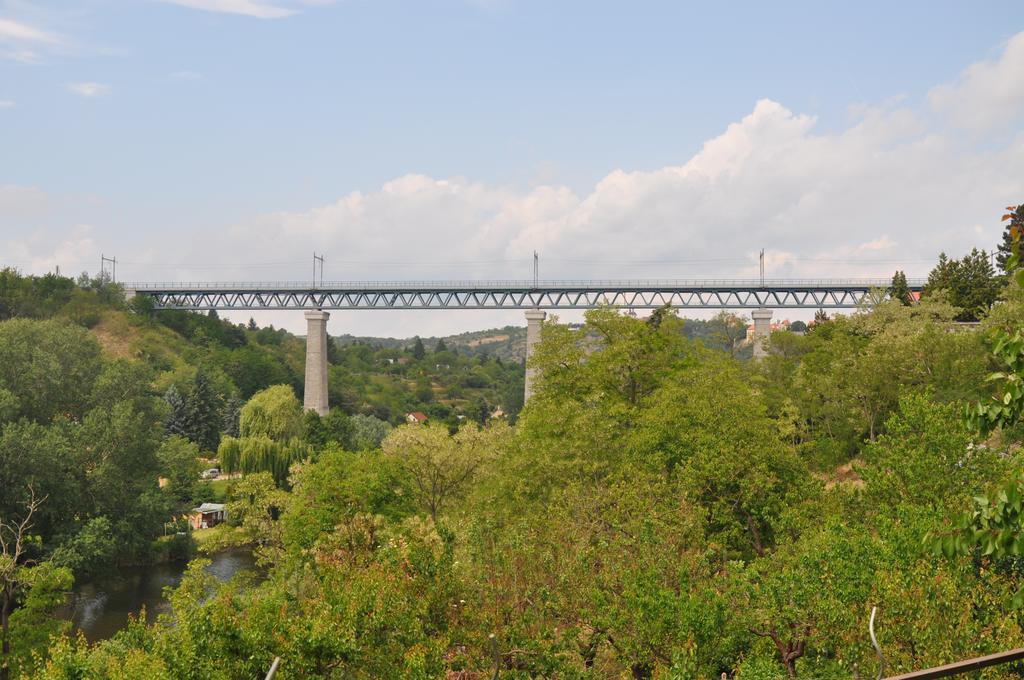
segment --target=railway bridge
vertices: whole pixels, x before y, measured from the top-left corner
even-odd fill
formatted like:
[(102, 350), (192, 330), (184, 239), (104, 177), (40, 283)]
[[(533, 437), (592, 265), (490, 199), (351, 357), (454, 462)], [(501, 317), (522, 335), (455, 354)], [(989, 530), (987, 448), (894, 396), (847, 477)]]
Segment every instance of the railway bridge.
[[(303, 310), (308, 324), (304, 407), (326, 415), (328, 409), (326, 332), (329, 310), (462, 309), (524, 309), (527, 322), (527, 358), (525, 397), (529, 399), (535, 375), (529, 361), (548, 310), (575, 310), (607, 305), (632, 309), (651, 309), (669, 305), (677, 309), (723, 309), (750, 310), (754, 322), (755, 356), (763, 356), (773, 309), (854, 309), (884, 296), (890, 282), (885, 279), (759, 279), (671, 280), (603, 280), (545, 281), (539, 280), (439, 281), (264, 282), (142, 282), (123, 284), (126, 296), (142, 295), (151, 298), (155, 309), (196, 310)], [(925, 280), (908, 280), (910, 291), (919, 293)]]

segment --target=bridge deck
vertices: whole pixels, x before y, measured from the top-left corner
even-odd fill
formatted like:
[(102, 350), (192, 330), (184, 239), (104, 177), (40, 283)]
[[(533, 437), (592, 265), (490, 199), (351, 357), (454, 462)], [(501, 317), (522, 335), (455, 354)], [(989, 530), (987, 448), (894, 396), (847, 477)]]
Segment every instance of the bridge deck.
[[(877, 291), (889, 287), (887, 279), (765, 280), (722, 279), (718, 280), (491, 281), (370, 281), (311, 283), (294, 282), (123, 283), (127, 295), (137, 294), (151, 297), (157, 309), (210, 310), (421, 309), (589, 309), (603, 304), (633, 308), (656, 308), (667, 304), (684, 309), (819, 308), (832, 309), (857, 307)], [(908, 281), (911, 291), (921, 290), (924, 280)]]

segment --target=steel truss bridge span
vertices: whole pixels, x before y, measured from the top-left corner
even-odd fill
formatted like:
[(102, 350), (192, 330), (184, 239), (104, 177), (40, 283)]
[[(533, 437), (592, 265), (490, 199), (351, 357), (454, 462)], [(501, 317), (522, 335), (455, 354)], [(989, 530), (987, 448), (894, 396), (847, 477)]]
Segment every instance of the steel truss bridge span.
[[(853, 309), (874, 298), (891, 284), (888, 279), (776, 280), (750, 280), (467, 281), (328, 282), (315, 284), (294, 282), (138, 283), (123, 283), (126, 296), (142, 295), (151, 298), (156, 309), (197, 310), (289, 310), (480, 309), (587, 309), (605, 305), (640, 309), (667, 306), (683, 309), (752, 309), (761, 307), (779, 309)], [(925, 280), (908, 280), (910, 291), (920, 291)]]

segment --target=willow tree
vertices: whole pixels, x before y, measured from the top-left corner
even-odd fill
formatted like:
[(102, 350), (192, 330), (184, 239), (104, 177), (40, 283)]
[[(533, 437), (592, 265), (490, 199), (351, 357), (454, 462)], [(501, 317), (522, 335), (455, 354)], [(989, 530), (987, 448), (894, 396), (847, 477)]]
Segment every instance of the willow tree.
[(240, 434), (243, 438), (264, 436), (276, 441), (285, 441), (303, 435), (303, 409), (291, 387), (286, 385), (275, 385), (256, 393), (241, 409), (239, 419)]

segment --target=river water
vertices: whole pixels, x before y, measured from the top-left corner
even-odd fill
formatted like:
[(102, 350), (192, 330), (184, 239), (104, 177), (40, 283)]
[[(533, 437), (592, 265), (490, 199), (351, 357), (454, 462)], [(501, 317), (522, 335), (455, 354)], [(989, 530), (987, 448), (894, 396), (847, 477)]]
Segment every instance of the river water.
[[(130, 615), (137, 615), (145, 606), (147, 622), (153, 622), (159, 614), (169, 611), (169, 604), (164, 595), (165, 587), (176, 587), (180, 582), (187, 565), (184, 561), (152, 565), (111, 569), (110, 574), (75, 586), (69, 604), (62, 609), (61, 616), (72, 621), (75, 629), (81, 631), (90, 642), (111, 637), (125, 626)], [(229, 549), (207, 557), (212, 561), (205, 570), (223, 582), (243, 570), (257, 570), (252, 553), (246, 549)]]

